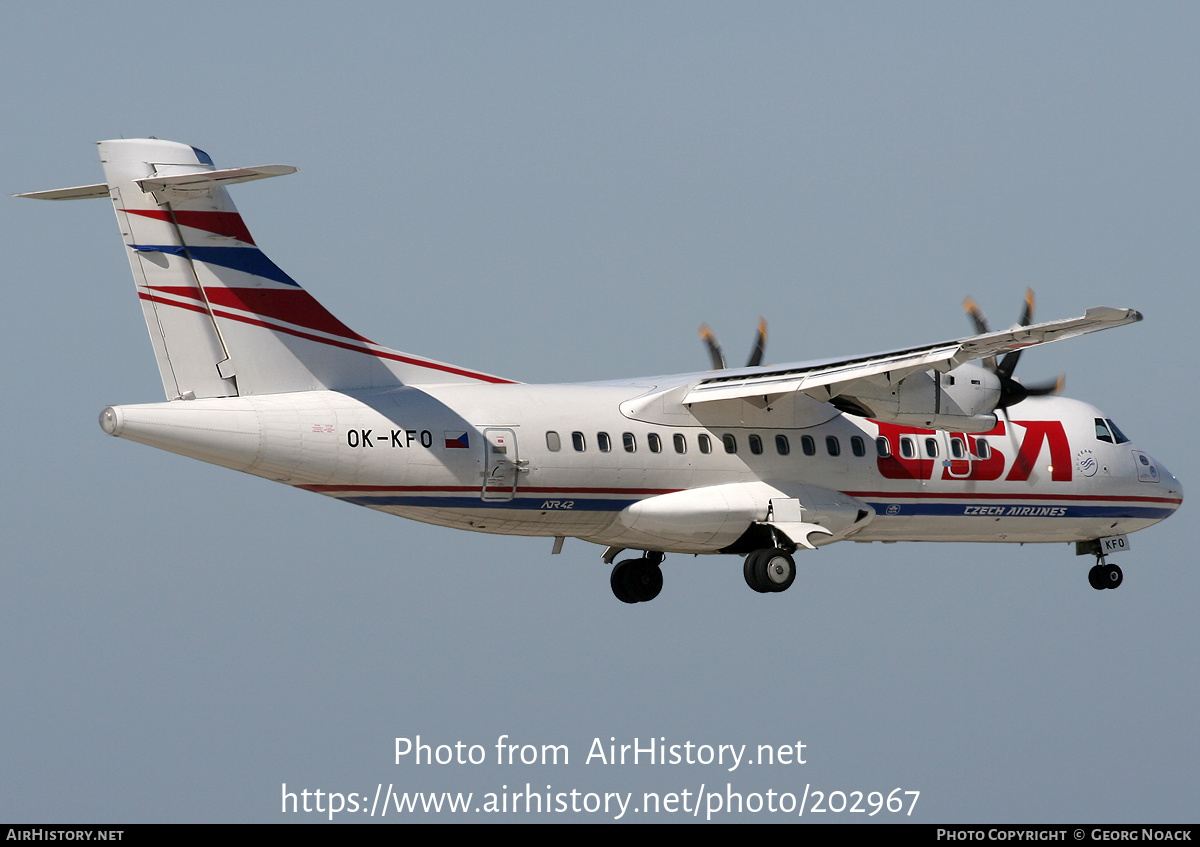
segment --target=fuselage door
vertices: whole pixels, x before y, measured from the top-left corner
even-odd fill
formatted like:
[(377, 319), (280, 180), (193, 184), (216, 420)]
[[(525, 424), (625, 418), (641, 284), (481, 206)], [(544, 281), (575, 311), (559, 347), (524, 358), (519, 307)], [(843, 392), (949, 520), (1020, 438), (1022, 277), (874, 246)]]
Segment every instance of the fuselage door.
[(957, 479), (964, 479), (971, 476), (971, 454), (966, 437), (962, 433), (942, 432), (944, 453), (941, 464), (946, 470), (946, 476)]
[(518, 487), (521, 474), (525, 472), (527, 463), (522, 461), (519, 456), (515, 431), (509, 428), (485, 428), (483, 432), (485, 453), (483, 474), (484, 480), (481, 492), (481, 498), (486, 501), (505, 501), (512, 500)]

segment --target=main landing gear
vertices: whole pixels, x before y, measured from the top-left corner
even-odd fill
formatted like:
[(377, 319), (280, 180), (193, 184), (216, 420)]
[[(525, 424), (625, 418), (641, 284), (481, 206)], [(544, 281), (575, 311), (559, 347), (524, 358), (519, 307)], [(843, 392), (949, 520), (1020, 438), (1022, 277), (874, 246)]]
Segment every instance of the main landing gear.
[[(611, 589), (618, 600), (630, 604), (649, 601), (658, 596), (663, 586), (663, 577), (660, 566), (665, 556), (660, 552), (646, 552), (642, 558), (628, 559), (618, 562), (613, 568), (610, 579)], [(779, 547), (754, 550), (746, 556), (743, 572), (746, 581), (750, 588), (759, 593), (777, 593), (787, 590), (796, 579), (795, 562), (790, 552)]]
[(647, 552), (643, 558), (622, 560), (614, 566), (610, 579), (611, 588), (618, 600), (630, 604), (649, 601), (658, 596), (663, 586), (663, 577), (660, 567), (665, 555), (660, 552)]
[(795, 560), (786, 550), (777, 547), (756, 550), (747, 555), (744, 564), (744, 577), (749, 587), (758, 593), (772, 593), (784, 591), (792, 585), (796, 576)]
[(1088, 576), (1089, 583), (1095, 590), (1114, 589), (1120, 586), (1123, 580), (1123, 574), (1121, 569), (1118, 565), (1106, 563), (1103, 554), (1097, 554), (1097, 564), (1090, 569)]

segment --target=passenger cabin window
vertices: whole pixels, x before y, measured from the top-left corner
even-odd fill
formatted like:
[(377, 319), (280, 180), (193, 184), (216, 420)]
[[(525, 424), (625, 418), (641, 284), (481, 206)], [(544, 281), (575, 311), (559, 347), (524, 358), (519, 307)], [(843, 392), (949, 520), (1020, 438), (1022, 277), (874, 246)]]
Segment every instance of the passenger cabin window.
[(662, 449), (662, 444), (660, 436), (656, 433), (649, 433), (647, 436), (647, 442), (650, 451), (654, 453), (660, 453)]
[(902, 458), (911, 459), (916, 457), (916, 449), (914, 440), (908, 436), (903, 436), (900, 440), (900, 447)]
[(763, 445), (760, 436), (756, 434), (752, 434), (748, 436), (748, 443), (751, 453), (755, 455), (760, 455), (763, 451)]
[(814, 456), (816, 452), (815, 442), (812, 436), (804, 435), (801, 439), (802, 452), (807, 456)]
[(977, 438), (975, 444), (975, 451), (977, 456), (981, 459), (987, 459), (990, 455), (990, 446), (985, 438)]
[(936, 439), (931, 437), (924, 440), (926, 453), (929, 458), (935, 458), (939, 455), (938, 443)]
[(1095, 436), (1098, 441), (1109, 443), (1114, 443), (1112, 435), (1104, 419), (1095, 418)]
[(855, 457), (864, 457), (866, 453), (864, 440), (858, 436), (853, 436), (851, 439), (852, 452)]
[(679, 433), (673, 434), (673, 445), (676, 452), (680, 454), (686, 453), (686, 439), (684, 435)]
[(561, 449), (561, 439), (559, 435), (556, 431), (546, 431), (546, 444), (549, 451), (554, 452), (559, 452)]
[(622, 436), (624, 450), (629, 453), (634, 453), (636, 450), (636, 439), (634, 434), (630, 432), (625, 432)]
[(877, 454), (880, 458), (889, 458), (891, 455), (891, 450), (890, 443), (887, 438), (883, 436), (880, 436), (875, 439)]
[(733, 454), (737, 454), (737, 444), (735, 436), (730, 433), (728, 433), (722, 436), (722, 440), (724, 447), (726, 453)]
[(711, 440), (709, 436), (705, 434), (699, 435), (697, 440), (699, 449), (702, 454), (710, 454), (712, 449)]
[(950, 446), (951, 454), (954, 459), (960, 459), (964, 458), (966, 453), (964, 445), (961, 439), (957, 437), (951, 437), (950, 442)]
[(840, 441), (836, 436), (827, 436), (825, 440), (828, 454), (835, 457), (840, 455)]
[(1111, 419), (1105, 419), (1115, 438), (1115, 443), (1120, 444), (1129, 443), (1130, 439), (1121, 431)]
[(599, 432), (597, 435), (597, 447), (600, 452), (606, 453), (611, 452), (612, 446), (611, 438), (607, 432)]
[(575, 451), (582, 452), (586, 450), (585, 435), (581, 432), (577, 431), (572, 433), (572, 442)]
[(782, 434), (777, 434), (775, 437), (775, 443), (778, 455), (785, 456), (790, 453), (790, 445), (787, 436)]

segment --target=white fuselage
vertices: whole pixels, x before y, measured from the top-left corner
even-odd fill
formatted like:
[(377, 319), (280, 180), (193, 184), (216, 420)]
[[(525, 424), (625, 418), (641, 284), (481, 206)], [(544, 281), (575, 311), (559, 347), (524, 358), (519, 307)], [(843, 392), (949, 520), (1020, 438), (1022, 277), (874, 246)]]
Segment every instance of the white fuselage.
[(848, 415), (799, 395), (760, 406), (739, 400), (690, 408), (662, 400), (652, 382), (620, 385), (451, 385), (340, 392), (318, 391), (116, 407), (102, 414), (102, 425), (112, 434), (400, 516), (449, 527), (502, 534), (577, 537), (610, 547), (710, 554), (733, 548), (751, 525), (771, 519), (771, 502), (798, 501), (805, 521), (829, 529), (811, 540), (1065, 542), (1116, 535), (1144, 528), (1170, 515), (1182, 502), (1182, 488), (1172, 474), (1132, 444), (1098, 439), (1096, 421), (1105, 417), (1088, 404), (1056, 397), (1032, 398), (1013, 406), (989, 434), (961, 434), (881, 423)]

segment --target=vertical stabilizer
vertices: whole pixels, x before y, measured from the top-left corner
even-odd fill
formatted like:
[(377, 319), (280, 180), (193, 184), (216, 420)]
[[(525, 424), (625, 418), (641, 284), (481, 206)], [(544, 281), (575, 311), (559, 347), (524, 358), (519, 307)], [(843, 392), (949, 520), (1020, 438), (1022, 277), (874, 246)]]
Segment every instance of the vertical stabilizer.
[(214, 398), (325, 389), (353, 389), (405, 384), (510, 382), (497, 377), (396, 351), (371, 343), (338, 320), (258, 248), (228, 195), (225, 185), (295, 172), (286, 164), (218, 170), (206, 153), (188, 145), (155, 139), (120, 139), (98, 144), (107, 184), (27, 194), (42, 199), (78, 199), (108, 195), (113, 202), (168, 399)]
[[(241, 220), (223, 188), (213, 191), (198, 204), (183, 202), (178, 210), (166, 203), (160, 205), (153, 194), (144, 192), (135, 180), (172, 172), (182, 173), (214, 169), (207, 156), (186, 145), (171, 142), (138, 139), (101, 142), (100, 151), (108, 186), (168, 399), (233, 396), (239, 394), (235, 368), (187, 248), (195, 249), (218, 233), (198, 226), (200, 217), (213, 229), (229, 231), (231, 222)], [(180, 218), (198, 225), (185, 229)]]

